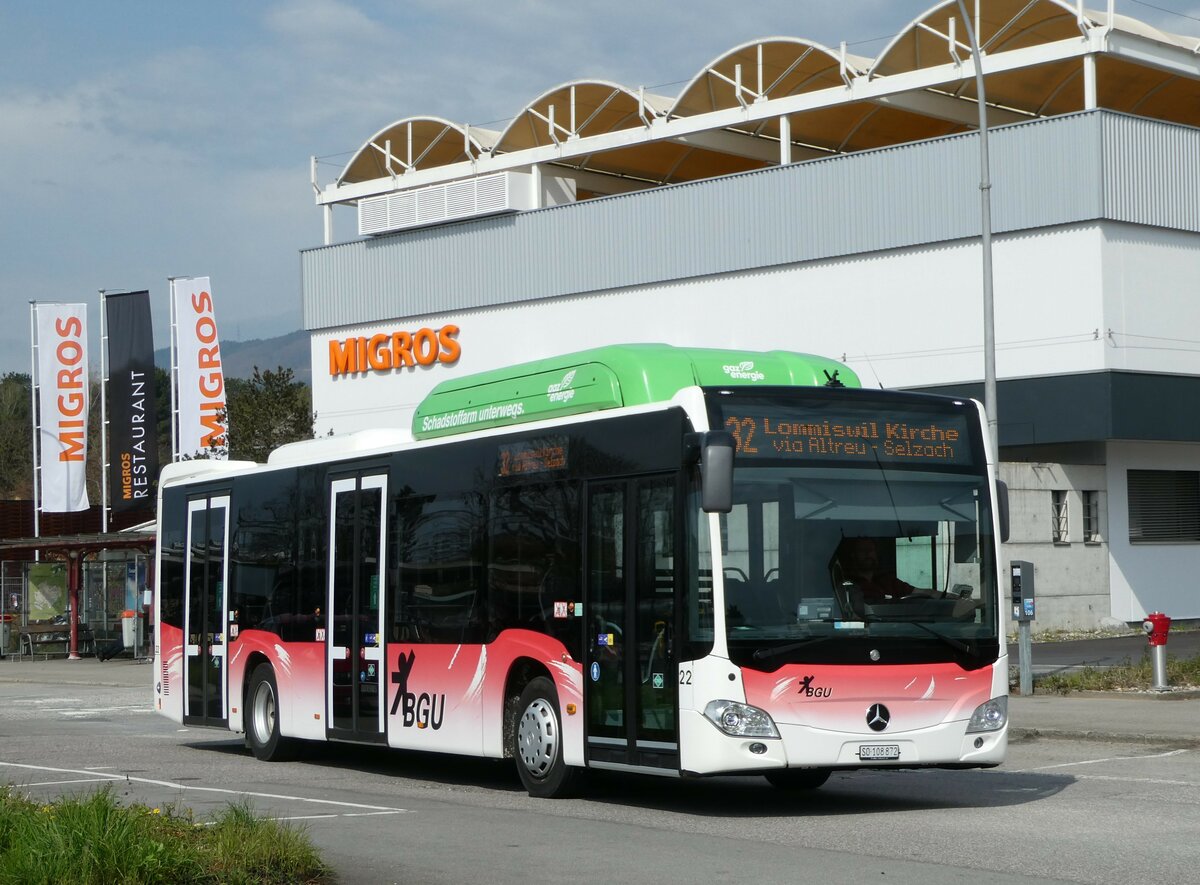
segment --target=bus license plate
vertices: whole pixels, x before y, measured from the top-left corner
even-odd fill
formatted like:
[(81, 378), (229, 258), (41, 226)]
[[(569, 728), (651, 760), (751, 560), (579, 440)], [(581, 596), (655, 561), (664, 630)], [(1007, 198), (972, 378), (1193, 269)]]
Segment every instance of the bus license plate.
[(898, 760), (900, 757), (900, 749), (899, 745), (893, 744), (873, 744), (871, 745), (860, 745), (858, 753), (860, 760)]

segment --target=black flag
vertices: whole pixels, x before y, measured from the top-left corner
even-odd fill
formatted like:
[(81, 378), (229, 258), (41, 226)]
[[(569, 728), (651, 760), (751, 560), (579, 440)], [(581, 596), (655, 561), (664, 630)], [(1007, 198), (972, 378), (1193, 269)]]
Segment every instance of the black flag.
[(110, 510), (120, 513), (152, 508), (155, 501), (155, 489), (159, 470), (153, 341), (149, 295), (147, 290), (119, 295), (106, 295), (105, 301), (108, 348), (108, 380), (106, 395), (109, 430), (109, 482)]

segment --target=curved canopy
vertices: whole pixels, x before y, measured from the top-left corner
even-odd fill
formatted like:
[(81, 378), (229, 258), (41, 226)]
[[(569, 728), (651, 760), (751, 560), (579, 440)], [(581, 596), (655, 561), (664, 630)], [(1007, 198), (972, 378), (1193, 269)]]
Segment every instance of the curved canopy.
[(638, 93), (618, 84), (596, 80), (579, 80), (564, 83), (549, 90), (528, 104), (512, 121), (498, 138), (495, 147), (496, 152), (509, 152), (561, 143), (573, 139), (645, 126), (667, 106), (670, 100), (659, 96)]
[[(985, 0), (978, 4), (978, 20), (973, 23), (980, 48), (986, 55), (1072, 38), (1081, 39), (1086, 29), (1097, 24), (1088, 18), (1080, 19), (1075, 8), (1059, 0)], [(911, 23), (894, 38), (877, 58), (868, 73), (871, 77), (891, 75), (950, 63), (971, 57), (971, 45), (967, 29), (961, 19), (957, 0), (944, 0)]]
[(400, 119), (376, 133), (356, 152), (337, 179), (338, 185), (402, 175), (404, 171), (437, 167), (475, 158), (481, 153), (491, 150), (498, 136), (492, 131), (459, 125), (440, 118), (419, 116)]
[[(958, 0), (940, 0), (892, 39), (876, 60), (852, 56), (804, 38), (776, 36), (743, 43), (716, 57), (687, 82), (676, 98), (653, 95), (608, 81), (576, 79), (552, 88), (525, 106), (500, 134), (425, 117), (403, 119), (374, 135), (345, 168), (336, 185), (380, 180), (382, 191), (407, 171), (428, 170), (478, 158), (480, 174), (493, 159), (512, 169), (520, 152), (555, 147), (551, 160), (544, 151), (535, 159), (576, 180), (576, 199), (757, 169), (780, 163), (882, 147), (974, 130), (979, 120), (968, 30), (960, 17)], [(1079, 111), (1096, 106), (1200, 127), (1200, 75), (1193, 60), (1200, 52), (1200, 40), (1165, 33), (1129, 17), (1081, 10), (1074, 0), (971, 0), (966, 4), (984, 54), (990, 126)], [(1092, 38), (1110, 29), (1135, 50), (1124, 51)], [(1095, 59), (1094, 97), (1084, 94), (1088, 59)], [(339, 202), (336, 186), (321, 202)]]
[(799, 38), (772, 37), (743, 44), (730, 50), (707, 65), (689, 81), (670, 109), (669, 116), (691, 116), (745, 105), (761, 99), (776, 98), (848, 85), (849, 78), (860, 76), (868, 67), (870, 60), (848, 54), (844, 73), (840, 54), (820, 44)]

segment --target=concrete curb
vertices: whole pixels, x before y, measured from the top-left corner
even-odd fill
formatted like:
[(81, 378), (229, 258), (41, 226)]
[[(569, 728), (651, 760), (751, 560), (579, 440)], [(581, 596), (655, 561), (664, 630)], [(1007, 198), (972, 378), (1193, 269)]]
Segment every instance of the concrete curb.
[(1200, 748), (1200, 737), (1194, 734), (1187, 735), (1177, 734), (1141, 734), (1095, 730), (1079, 730), (1048, 728), (1010, 726), (1009, 735), (1012, 741), (1044, 739), (1057, 740), (1081, 740), (1111, 743), (1118, 742), (1169, 746), (1192, 749)]
[[(1035, 692), (1027, 697), (1040, 698), (1088, 698), (1108, 700), (1148, 700), (1163, 701), (1186, 700), (1200, 700), (1200, 689), (1190, 687), (1186, 688), (1171, 688), (1165, 691), (1138, 690), (1134, 691), (1075, 691), (1062, 693), (1056, 692), (1037, 692), (1035, 683)], [(1010, 697), (1015, 698), (1024, 697), (1015, 689), (1010, 689)]]

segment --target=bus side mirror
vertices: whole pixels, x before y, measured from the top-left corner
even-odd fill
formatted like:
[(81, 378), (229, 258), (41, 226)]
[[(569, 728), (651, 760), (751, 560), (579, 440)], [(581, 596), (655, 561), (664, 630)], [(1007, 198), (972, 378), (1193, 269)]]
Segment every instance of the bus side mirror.
[(701, 491), (701, 505), (704, 512), (711, 513), (730, 513), (733, 507), (732, 495), (733, 489), (733, 463), (735, 444), (732, 434), (726, 431), (710, 431), (702, 434), (700, 457)]
[(1010, 528), (1009, 511), (1009, 497), (1007, 484), (1003, 481), (997, 479), (996, 483), (997, 501), (997, 507), (1000, 531), (1000, 539), (1001, 543), (1006, 543), (1009, 539)]

